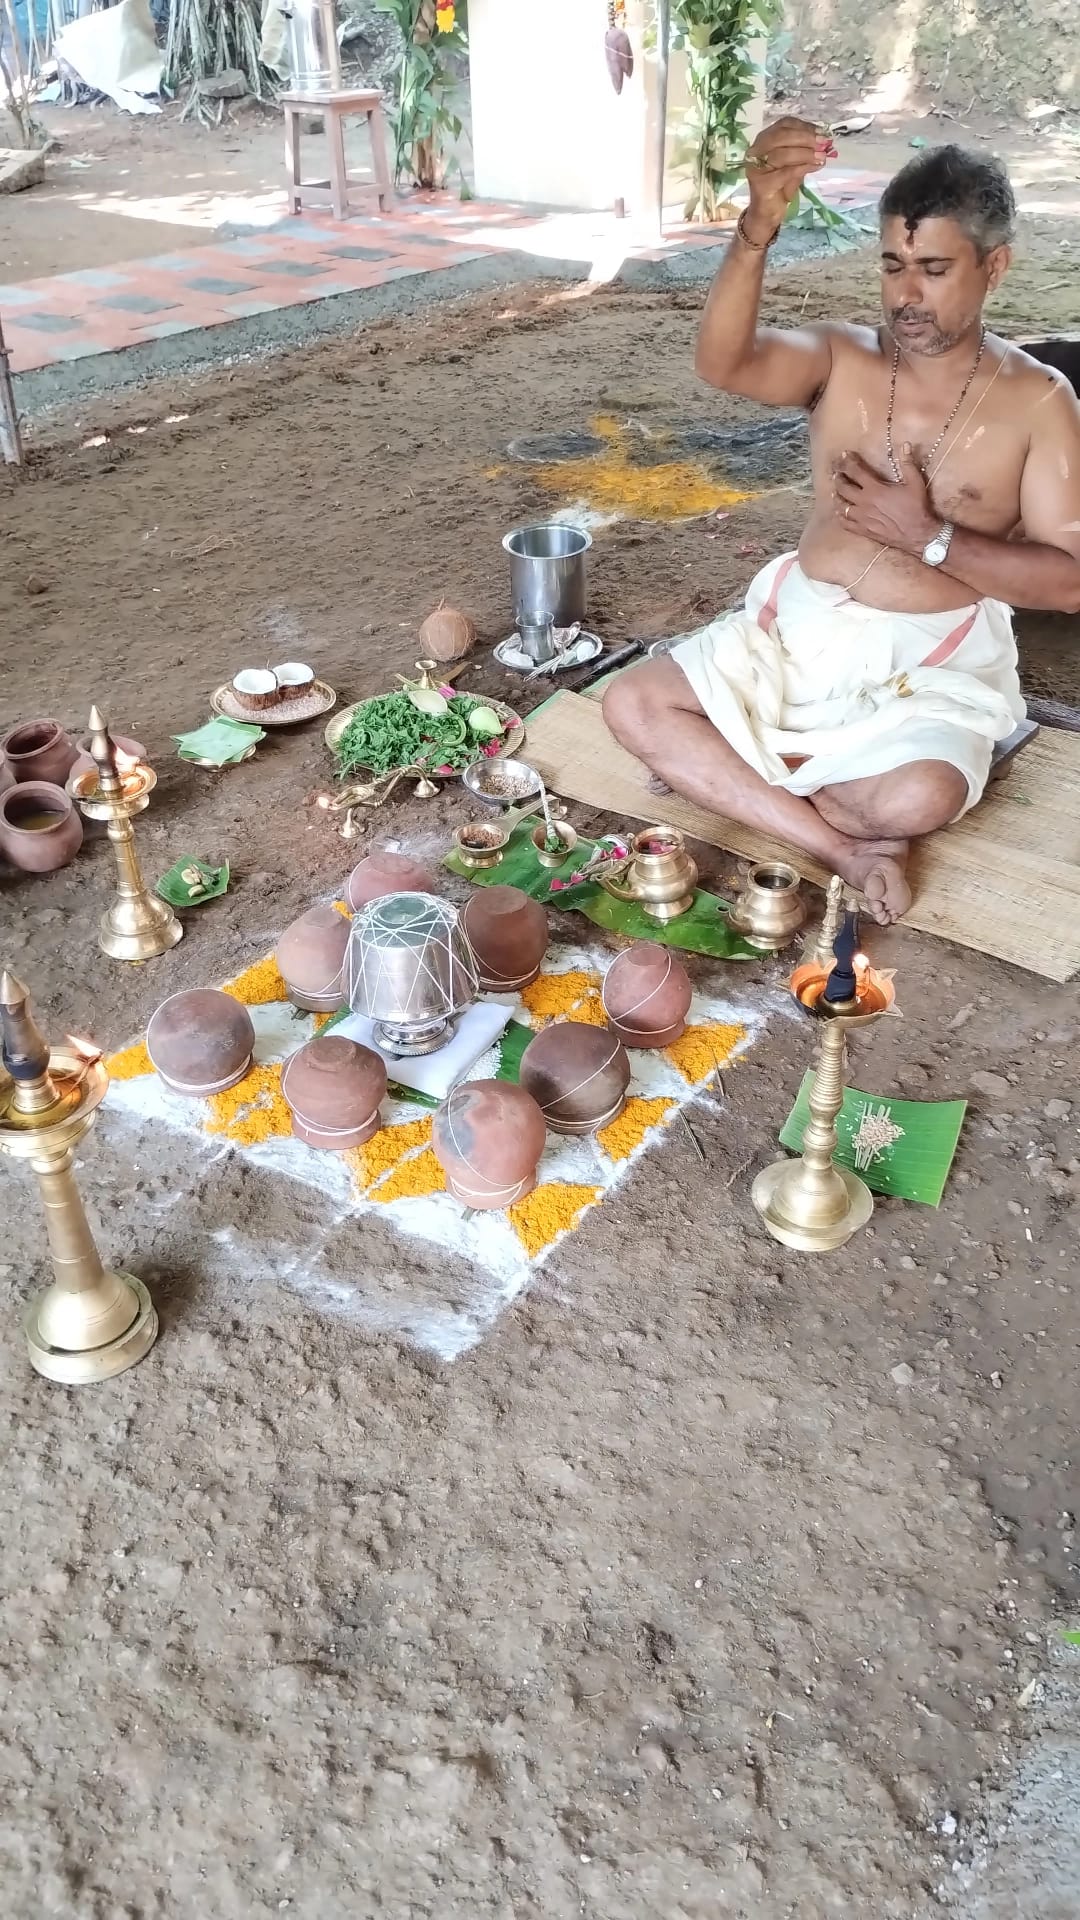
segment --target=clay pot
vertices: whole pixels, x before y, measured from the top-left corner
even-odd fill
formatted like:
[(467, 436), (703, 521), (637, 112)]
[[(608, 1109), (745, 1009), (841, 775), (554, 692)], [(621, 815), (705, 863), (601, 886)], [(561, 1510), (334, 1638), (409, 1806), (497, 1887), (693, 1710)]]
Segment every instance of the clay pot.
[(381, 1126), (380, 1104), (387, 1092), (387, 1069), (379, 1054), (342, 1035), (332, 1033), (314, 1038), (290, 1057), (282, 1073), (281, 1090), (292, 1115), (292, 1134), (313, 1147), (342, 1151), (365, 1144)]
[(496, 1211), (512, 1205), (532, 1191), (546, 1138), (545, 1120), (535, 1100), (522, 1087), (496, 1080), (484, 1080), (456, 1086), (433, 1119), (432, 1148), (444, 1171), (450, 1193), (469, 1208)]
[(46, 873), (58, 870), (72, 861), (82, 845), (83, 831), (81, 817), (62, 787), (36, 780), (15, 782), (0, 797), (0, 851), (12, 865), (27, 873)]
[(342, 971), (350, 933), (350, 921), (333, 906), (317, 905), (303, 914), (282, 934), (276, 950), (277, 963), (286, 985), (289, 1000), (296, 1006), (309, 1011), (335, 1012), (344, 1005), (346, 997)]
[(180, 992), (167, 998), (152, 1015), (145, 1040), (151, 1061), (161, 1078), (175, 1091), (202, 1098), (227, 1089), (242, 1079), (250, 1067), (254, 1042), (254, 1027), (247, 1008), (219, 989), (198, 988)]
[(524, 988), (537, 979), (549, 940), (547, 916), (542, 905), (512, 885), (498, 885), (472, 893), (462, 913), (460, 922), (476, 958), (481, 989), (494, 992), (510, 992)]
[(17, 782), (43, 782), (62, 788), (77, 756), (77, 750), (70, 737), (56, 720), (36, 719), (21, 723), (9, 731), (0, 742), (0, 748)]
[(680, 961), (667, 949), (649, 942), (638, 942), (616, 958), (605, 977), (602, 997), (610, 1028), (627, 1047), (641, 1049), (663, 1048), (671, 1044), (683, 1034), (692, 997), (691, 981)]
[(5, 758), (0, 757), (0, 794), (2, 794), (15, 784), (15, 778)]
[(590, 1134), (611, 1123), (622, 1111), (630, 1078), (630, 1061), (621, 1040), (610, 1030), (567, 1020), (544, 1029), (530, 1042), (521, 1059), (520, 1084), (535, 1098), (552, 1132), (573, 1135)]
[(397, 892), (436, 893), (438, 884), (428, 869), (407, 854), (376, 849), (358, 863), (349, 875), (345, 888), (345, 901), (353, 912), (359, 912), (369, 901)]
[[(96, 772), (96, 763), (89, 751), (89, 735), (79, 739), (77, 756), (70, 770), (68, 778), (74, 780), (86, 773)], [(145, 749), (142, 744), (131, 738), (113, 734), (112, 739), (120, 759), (121, 769), (125, 755), (136, 761), (145, 761)]]

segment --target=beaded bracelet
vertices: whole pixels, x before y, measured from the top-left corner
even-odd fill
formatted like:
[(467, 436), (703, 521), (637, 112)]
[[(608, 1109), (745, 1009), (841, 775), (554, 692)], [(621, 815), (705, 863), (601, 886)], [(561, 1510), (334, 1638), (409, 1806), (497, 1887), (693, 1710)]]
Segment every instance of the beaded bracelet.
[(737, 234), (744, 244), (754, 251), (767, 252), (779, 237), (780, 227), (778, 226), (767, 241), (763, 243), (757, 242), (747, 234), (745, 223), (748, 209), (744, 209), (738, 219), (736, 229)]

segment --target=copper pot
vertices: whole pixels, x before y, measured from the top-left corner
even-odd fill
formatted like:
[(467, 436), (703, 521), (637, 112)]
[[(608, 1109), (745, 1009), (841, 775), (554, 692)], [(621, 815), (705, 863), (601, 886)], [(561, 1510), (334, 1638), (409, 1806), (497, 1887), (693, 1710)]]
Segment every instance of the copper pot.
[(16, 781), (23, 782), (35, 781), (63, 787), (77, 756), (77, 749), (70, 737), (56, 720), (45, 718), (23, 722), (11, 729), (0, 742), (0, 748)]
[(83, 831), (81, 817), (61, 787), (35, 780), (17, 782), (0, 796), (0, 851), (13, 866), (27, 873), (50, 873), (70, 864), (82, 845)]

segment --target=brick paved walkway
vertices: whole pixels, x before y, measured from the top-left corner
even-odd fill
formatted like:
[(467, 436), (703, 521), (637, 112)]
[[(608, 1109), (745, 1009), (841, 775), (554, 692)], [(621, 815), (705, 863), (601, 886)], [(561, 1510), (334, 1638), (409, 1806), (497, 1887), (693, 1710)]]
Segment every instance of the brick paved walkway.
[[(410, 276), (435, 272), (510, 250), (561, 261), (579, 261), (603, 275), (624, 257), (659, 261), (688, 248), (717, 244), (718, 229), (669, 225), (661, 247), (633, 246), (630, 226), (604, 214), (532, 215), (511, 206), (434, 199), (420, 204), (403, 203), (390, 217), (355, 216), (343, 224), (317, 215), (288, 219), (257, 234), (179, 252), (0, 287), (0, 310), (15, 373), (30, 371), (385, 284)], [(883, 176), (853, 172), (830, 175), (829, 198), (838, 204), (871, 198), (883, 183)]]

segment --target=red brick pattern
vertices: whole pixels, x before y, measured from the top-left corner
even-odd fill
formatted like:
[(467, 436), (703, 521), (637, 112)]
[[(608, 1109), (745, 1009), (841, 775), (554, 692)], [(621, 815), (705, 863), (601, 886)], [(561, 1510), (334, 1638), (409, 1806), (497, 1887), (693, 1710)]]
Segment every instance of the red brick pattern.
[[(631, 225), (602, 214), (534, 215), (516, 207), (434, 197), (403, 203), (388, 217), (356, 216), (341, 224), (319, 214), (287, 219), (263, 232), (173, 254), (126, 262), (114, 268), (82, 270), (0, 288), (0, 307), (13, 370), (17, 373), (118, 350), (247, 317), (376, 287), (407, 275), (439, 272), (482, 256), (510, 251), (590, 265), (609, 261), (625, 245), (626, 257), (658, 261), (686, 249), (716, 243), (718, 229), (669, 224), (661, 247), (633, 246)], [(870, 197), (882, 183), (876, 175), (850, 173), (831, 176), (829, 197), (839, 202)]]

